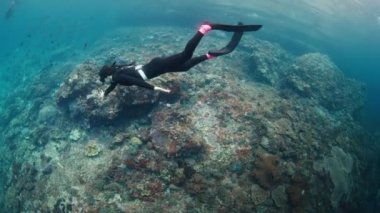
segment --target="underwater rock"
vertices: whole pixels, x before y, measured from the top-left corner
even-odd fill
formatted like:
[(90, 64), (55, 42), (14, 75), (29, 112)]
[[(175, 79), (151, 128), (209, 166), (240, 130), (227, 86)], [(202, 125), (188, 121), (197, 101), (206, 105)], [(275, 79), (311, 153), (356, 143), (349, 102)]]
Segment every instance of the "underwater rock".
[(13, 172), (12, 183), (6, 189), (5, 198), (6, 205), (5, 205), (7, 209), (16, 210), (20, 210), (24, 204), (20, 202), (20, 198), (25, 199), (31, 195), (35, 190), (38, 179), (38, 171), (35, 166), (28, 163), (16, 163), (13, 167)]
[(281, 86), (284, 89), (290, 89), (299, 95), (305, 97), (315, 99), (323, 106), (330, 110), (345, 110), (351, 113), (356, 110), (364, 106), (364, 104), (366, 89), (363, 84), (351, 79), (346, 78), (336, 65), (332, 63), (328, 56), (317, 53), (303, 55), (297, 58), (294, 63), (289, 68), (286, 72), (286, 76)]
[(192, 132), (186, 132), (188, 131), (182, 132), (183, 131), (170, 132), (163, 130), (152, 130), (151, 135), (152, 140), (154, 148), (164, 155), (168, 157), (189, 157), (199, 154), (202, 149), (204, 143), (202, 138), (197, 135), (190, 136)]
[(278, 156), (261, 153), (258, 153), (258, 158), (255, 162), (255, 164), (256, 168), (254, 169), (253, 174), (254, 178), (258, 181), (259, 185), (265, 188), (265, 189), (269, 189), (271, 188), (280, 180), (281, 176), (281, 172), (279, 166), (279, 160)]
[(159, 198), (163, 196), (164, 188), (165, 190), (165, 185), (161, 180), (158, 179), (154, 180), (143, 180), (135, 185), (135, 188), (134, 186), (130, 195), (133, 198), (138, 198), (138, 199), (152, 202)]
[(282, 209), (286, 209), (288, 200), (287, 197), (287, 195), (285, 191), (285, 187), (286, 186), (282, 185), (277, 187), (273, 190), (272, 191), (271, 196), (277, 207), (278, 207)]
[(41, 147), (46, 145), (49, 142), (52, 135), (51, 133), (51, 129), (48, 127), (44, 125), (42, 125), (35, 127), (31, 132), (30, 139), (34, 142), (32, 143), (38, 147)]
[(249, 47), (253, 50), (250, 56), (251, 71), (254, 79), (260, 82), (268, 84), (274, 86), (278, 85), (284, 74), (284, 70), (288, 67), (293, 60), (293, 56), (292, 56), (284, 50), (277, 44), (270, 43), (266, 41), (255, 42)]
[(258, 205), (266, 201), (270, 194), (270, 192), (260, 187), (259, 185), (255, 184), (252, 186), (251, 187), (251, 198), (255, 205)]
[(201, 151), (205, 143), (203, 138), (198, 134), (194, 131), (192, 124), (192, 115), (186, 112), (182, 113), (175, 110), (168, 108), (166, 108), (159, 111), (153, 113), (152, 127), (150, 131), (150, 137), (152, 140), (152, 144), (157, 151), (168, 157), (190, 157), (194, 155), (200, 154)]
[[(291, 185), (290, 185), (286, 188), (286, 192), (288, 196), (288, 199), (293, 207), (296, 209), (299, 208), (304, 209), (308, 202), (309, 202), (308, 198), (309, 184), (312, 180), (299, 174), (295, 174), (293, 175), (292, 176), (292, 180)], [(315, 187), (321, 188), (325, 188), (321, 186), (322, 184), (318, 186)], [(328, 204), (331, 201), (327, 200)]]
[(57, 112), (58, 114), (57, 108), (51, 105), (44, 105), (46, 106), (42, 107), (38, 113), (38, 117), (37, 120), (42, 123), (49, 123), (53, 122), (53, 121), (56, 117)]
[[(94, 62), (87, 62), (77, 66), (60, 87), (56, 94), (56, 102), (71, 118), (78, 119), (85, 119), (92, 125), (100, 125), (107, 121), (111, 121), (117, 119), (122, 115), (128, 118), (133, 118), (147, 114), (155, 104), (157, 104), (161, 97), (165, 98), (166, 96), (160, 93), (133, 86), (134, 87), (127, 87), (119, 86), (106, 97), (103, 97), (103, 93), (108, 86), (108, 84), (102, 85), (98, 78), (98, 68)], [(159, 79), (152, 82), (170, 88), (171, 86), (166, 84), (169, 82), (163, 82)]]

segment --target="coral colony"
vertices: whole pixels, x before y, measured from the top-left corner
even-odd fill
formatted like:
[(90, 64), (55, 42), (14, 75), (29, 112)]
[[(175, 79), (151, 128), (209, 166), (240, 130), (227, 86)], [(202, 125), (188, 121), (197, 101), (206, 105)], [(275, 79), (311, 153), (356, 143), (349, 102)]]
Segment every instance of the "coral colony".
[[(107, 86), (98, 81), (97, 71), (105, 61), (119, 60), (145, 62), (154, 56), (180, 49), (192, 32), (178, 33), (178, 29), (157, 28), (150, 32), (137, 33), (123, 30), (98, 43), (86, 60), (69, 70), (49, 70), (19, 93), (20, 99), (7, 101), (8, 108), (2, 119), (8, 123), (2, 127), (2, 133), (15, 159), (9, 175), (10, 179), (6, 193), (6, 208), (16, 212), (236, 212), (331, 212), (343, 206), (350, 208), (363, 193), (359, 189), (365, 180), (359, 175), (366, 164), (360, 143), (366, 135), (353, 116), (365, 104), (365, 86), (344, 76), (328, 57), (319, 53), (313, 53), (295, 56), (285, 51), (278, 45), (246, 36), (239, 50), (230, 55), (199, 65), (187, 73), (168, 74), (153, 80), (154, 84), (169, 88), (174, 92), (170, 95), (133, 87), (118, 87), (106, 98), (101, 96)], [(213, 38), (218, 46), (223, 46), (224, 39)], [(57, 84), (47, 84), (49, 78), (57, 80)], [(205, 46), (200, 52), (208, 51)], [(27, 104), (26, 100), (35, 100)]]

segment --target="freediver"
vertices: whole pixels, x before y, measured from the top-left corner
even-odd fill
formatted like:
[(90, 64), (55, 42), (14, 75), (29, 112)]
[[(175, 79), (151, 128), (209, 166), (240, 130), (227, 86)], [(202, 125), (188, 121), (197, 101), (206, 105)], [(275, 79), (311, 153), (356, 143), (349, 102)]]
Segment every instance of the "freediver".
[[(134, 85), (151, 90), (162, 91), (160, 92), (170, 93), (170, 90), (148, 84), (146, 80), (151, 79), (165, 73), (172, 72), (183, 72), (187, 71), (194, 66), (206, 60), (215, 58), (216, 57), (227, 54), (233, 51), (240, 41), (244, 32), (251, 31), (258, 31), (263, 25), (244, 25), (239, 22), (238, 25), (230, 25), (210, 23), (206, 22), (201, 25), (196, 33), (188, 42), (185, 48), (182, 52), (166, 57), (155, 57), (148, 63), (144, 65), (137, 65), (133, 62), (125, 65), (117, 65), (115, 62), (111, 65), (104, 65), (99, 72), (100, 80), (103, 84), (108, 76), (112, 76), (112, 80), (110, 85), (103, 94), (107, 96), (118, 84), (126, 86), (130, 86)], [(196, 57), (192, 57), (195, 49), (204, 35), (205, 35), (212, 30), (219, 30), (229, 32), (234, 32), (234, 33), (230, 41), (224, 48), (214, 51), (210, 51), (206, 54)]]
[(6, 13), (5, 14), (5, 19), (9, 19), (13, 14), (14, 9), (16, 4), (16, 1), (14, 0), (12, 0), (10, 5)]

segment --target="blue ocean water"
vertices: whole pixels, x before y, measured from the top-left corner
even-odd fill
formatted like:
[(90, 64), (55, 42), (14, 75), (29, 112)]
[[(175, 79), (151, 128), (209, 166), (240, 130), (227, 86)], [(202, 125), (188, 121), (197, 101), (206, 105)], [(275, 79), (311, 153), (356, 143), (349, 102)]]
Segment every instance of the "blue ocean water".
[[(371, 132), (380, 131), (380, 97), (378, 93), (380, 86), (380, 1), (374, 0), (355, 0), (339, 1), (319, 0), (311, 2), (306, 0), (297, 0), (290, 3), (279, 0), (270, 1), (258, 0), (243, 0), (239, 1), (227, 0), (185, 0), (181, 1), (163, 0), (141, 0), (137, 1), (121, 0), (83, 0), (79, 1), (69, 0), (0, 0), (0, 107), (0, 113), (4, 112), (7, 105), (1, 102), (12, 97), (14, 92), (34, 79), (35, 75), (52, 67), (68, 64), (73, 68), (77, 63), (88, 59), (88, 53), (96, 48), (97, 41), (107, 34), (119, 28), (170, 26), (177, 26), (193, 30), (204, 20), (226, 23), (235, 23), (241, 20), (245, 23), (264, 24), (264, 28), (254, 35), (258, 38), (280, 44), (286, 50), (297, 55), (309, 52), (319, 52), (329, 55), (332, 60), (347, 76), (365, 83), (368, 91), (367, 104), (361, 113), (361, 123)], [(3, 165), (8, 164), (12, 154), (5, 153), (6, 158), (0, 160)], [(1, 177), (0, 182), (4, 183), (3, 190), (7, 181), (6, 177)]]
[[(2, 0), (0, 4), (0, 9), (3, 17), (0, 21), (1, 48), (0, 52), (1, 66), (1, 79), (6, 83), (2, 85), (1, 95), (7, 94), (13, 85), (18, 85), (21, 78), (26, 75), (33, 75), (33, 71), (18, 68), (24, 57), (32, 61), (36, 67), (29, 67), (35, 71), (49, 65), (52, 61), (61, 60), (71, 60), (81, 56), (79, 52), (75, 57), (68, 55), (61, 55), (51, 50), (59, 48), (71, 48), (77, 51), (83, 47), (91, 48), (92, 43), (106, 33), (118, 27), (139, 26), (155, 26), (160, 25), (188, 27), (192, 28), (204, 20), (212, 20), (218, 22), (236, 22), (240, 20), (250, 23), (260, 23), (264, 25), (263, 30), (258, 33), (257, 37), (278, 43), (288, 50), (297, 54), (312, 51), (318, 51), (328, 54), (339, 67), (349, 76), (366, 83), (368, 87), (368, 127), (377, 128), (380, 124), (380, 114), (378, 110), (380, 104), (380, 100), (377, 94), (380, 76), (378, 71), (380, 50), (380, 2), (373, 0), (350, 1), (346, 2), (316, 1), (312, 3), (300, 0), (289, 3), (278, 1), (265, 2), (257, 0), (251, 1), (241, 1), (237, 4), (227, 0), (223, 1), (183, 1), (175, 3), (163, 0), (154, 3), (148, 0), (136, 2), (117, 0), (107, 2), (101, 0), (65, 1), (55, 0), (51, 1), (25, 0), (15, 1), (14, 7), (10, 8), (11, 1)], [(8, 10), (10, 10), (8, 19), (5, 17)]]

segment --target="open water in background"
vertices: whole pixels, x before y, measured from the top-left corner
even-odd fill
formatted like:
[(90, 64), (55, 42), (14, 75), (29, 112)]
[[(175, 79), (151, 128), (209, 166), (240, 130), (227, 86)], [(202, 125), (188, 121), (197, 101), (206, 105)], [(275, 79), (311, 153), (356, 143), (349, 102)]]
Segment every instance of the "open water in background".
[[(194, 29), (202, 20), (211, 20), (217, 22), (235, 23), (240, 20), (249, 23), (259, 23), (264, 24), (264, 28), (255, 35), (260, 38), (279, 43), (287, 50), (296, 54), (313, 51), (318, 51), (329, 55), (338, 66), (349, 76), (364, 82), (368, 85), (369, 92), (367, 118), (366, 123), (369, 129), (380, 129), (380, 97), (377, 93), (380, 89), (380, 10), (380, 0), (318, 0), (314, 1), (300, 0), (289, 1), (274, 0), (270, 1), (258, 0), (241, 0), (237, 1), (229, 0), (183, 0), (179, 1), (165, 0), (112, 0), (108, 1), (102, 0), (16, 0), (12, 15), (8, 19), (4, 18), (12, 0), (0, 0), (0, 67), (0, 98), (10, 94), (14, 86), (19, 86), (36, 72), (56, 62), (79, 59), (86, 54), (67, 55), (55, 54), (55, 50), (69, 48), (74, 49), (91, 48), (92, 44), (106, 33), (119, 27), (138, 26), (174, 25)], [(19, 68), (23, 61), (23, 57), (35, 62), (29, 65), (30, 69)]]
[[(11, 4), (12, 0), (0, 0), (0, 106), (3, 107), (2, 101), (11, 96), (13, 91), (27, 83), (35, 74), (56, 64), (72, 61), (74, 65), (88, 58), (86, 52), (91, 50), (97, 40), (107, 33), (121, 27), (132, 27), (137, 26), (148, 27), (160, 25), (185, 27), (193, 30), (204, 20), (227, 23), (235, 23), (239, 21), (254, 24), (263, 24), (264, 28), (255, 34), (258, 38), (278, 43), (286, 50), (297, 55), (308, 52), (321, 52), (330, 56), (335, 64), (348, 76), (366, 83), (368, 88), (368, 102), (363, 122), (370, 131), (380, 131), (380, 52), (380, 0), (295, 0), (291, 1), (275, 0), (167, 0), (16, 0), (12, 12), (7, 19), (5, 15)], [(0, 200), (2, 195), (4, 186), (0, 186)], [(1, 176), (0, 183), (5, 183), (5, 177)], [(0, 157), (0, 167), (5, 164)], [(0, 108), (1, 115), (4, 108)]]

